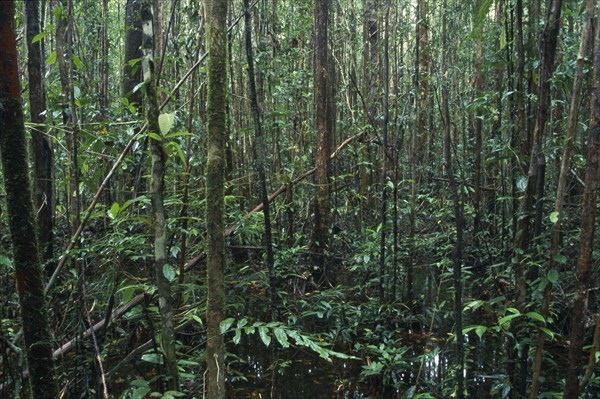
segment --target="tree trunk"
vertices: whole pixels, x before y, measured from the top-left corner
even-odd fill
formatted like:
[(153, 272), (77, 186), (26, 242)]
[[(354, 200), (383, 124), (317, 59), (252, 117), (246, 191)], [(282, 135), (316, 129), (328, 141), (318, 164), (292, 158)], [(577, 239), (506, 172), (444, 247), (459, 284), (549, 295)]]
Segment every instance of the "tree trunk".
[(316, 180), (317, 190), (314, 206), (312, 249), (316, 256), (315, 260), (321, 269), (322, 276), (327, 276), (326, 251), (329, 239), (328, 235), (330, 210), (330, 190), (329, 183), (331, 134), (328, 119), (330, 119), (327, 94), (328, 74), (327, 28), (329, 8), (329, 0), (321, 0), (316, 2), (314, 11), (315, 19), (315, 39), (314, 43), (315, 49), (315, 101), (317, 136)]
[(142, 102), (142, 92), (139, 90), (134, 93), (133, 90), (137, 84), (141, 83), (142, 79), (142, 71), (139, 62), (133, 65), (129, 62), (142, 58), (141, 50), (142, 34), (142, 30), (140, 14), (140, 0), (127, 0), (126, 8), (125, 25), (126, 31), (125, 38), (124, 61), (121, 88), (121, 97), (128, 97), (130, 103), (135, 103), (139, 106)]
[(55, 398), (59, 394), (55, 378), (46, 300), (41, 265), (39, 256), (31, 188), (28, 171), (24, 119), (23, 115), (15, 34), (15, 8), (14, 1), (1, 1), (0, 7), (0, 146), (8, 215), (17, 285), (32, 392), (34, 399)]
[(225, 385), (224, 344), (220, 326), (223, 316), (225, 302), (224, 271), (226, 263), (224, 237), (224, 191), (225, 149), (228, 132), (226, 122), (227, 58), (227, 29), (226, 22), (228, 0), (205, 0), (205, 11), (207, 26), (207, 46), (209, 56), (207, 66), (208, 92), (207, 105), (207, 140), (206, 189), (207, 263), (208, 290), (207, 307), (207, 339), (206, 354), (208, 373), (206, 386), (208, 399), (225, 399)]
[(169, 379), (167, 385), (170, 390), (178, 390), (178, 374), (173, 316), (173, 301), (170, 282), (165, 275), (165, 270), (167, 253), (166, 246), (166, 219), (164, 207), (164, 181), (166, 157), (166, 152), (162, 145), (162, 134), (158, 123), (159, 109), (155, 79), (155, 72), (153, 44), (154, 39), (153, 28), (153, 19), (150, 0), (145, 0), (142, 5), (141, 14), (143, 27), (142, 44), (143, 59), (142, 64), (147, 107), (147, 120), (151, 143), (152, 165), (150, 187), (154, 232), (155, 277), (157, 282), (161, 320), (161, 347)]
[(383, 97), (383, 113), (382, 140), (382, 164), (381, 187), (381, 207), (380, 211), (381, 223), (380, 257), (379, 262), (379, 298), (382, 303), (385, 298), (385, 282), (386, 272), (385, 263), (386, 265), (385, 257), (387, 222), (387, 158), (389, 115), (389, 37), (390, 33), (389, 20), (390, 9), (391, 7), (390, 0), (387, 0), (386, 6), (385, 17), (384, 49), (383, 62), (383, 86), (384, 90)]
[[(456, 239), (452, 255), (453, 265), (454, 305), (454, 309), (456, 344), (456, 355), (457, 361), (456, 380), (457, 384), (456, 397), (460, 399), (464, 398), (464, 353), (462, 327), (462, 261), (463, 221), (461, 201), (459, 194), (459, 189), (454, 174), (452, 162), (451, 131), (451, 123), (449, 107), (449, 84), (447, 81), (443, 83), (442, 92), (442, 106), (445, 138), (444, 143), (445, 166), (453, 205), (455, 221), (456, 235)], [(442, 67), (445, 75), (448, 76), (448, 55), (449, 51), (447, 43), (447, 7), (446, 0), (444, 0), (442, 27), (443, 52), (442, 59)]]
[(550, 107), (550, 80), (553, 74), (554, 59), (559, 31), (562, 0), (553, 0), (548, 9), (545, 26), (542, 33), (541, 46), (539, 101), (536, 121), (533, 138), (529, 168), (524, 196), (519, 210), (521, 214), (517, 226), (514, 249), (515, 251), (514, 262), (517, 293), (517, 303), (522, 307), (527, 297), (527, 284), (523, 266), (521, 262), (523, 256), (529, 248), (531, 239), (530, 228), (530, 213), (533, 206), (536, 187), (539, 183), (537, 177), (540, 170), (542, 151), (542, 141)]
[[(578, 112), (581, 93), (582, 73), (588, 45), (591, 37), (591, 28), (595, 17), (593, 0), (587, 0), (586, 7), (586, 20), (577, 56), (572, 95), (567, 123), (565, 146), (563, 152), (555, 205), (555, 211), (558, 217), (552, 228), (550, 257), (547, 271), (556, 270), (556, 259), (559, 254), (563, 217), (563, 208), (566, 191), (568, 173), (573, 147), (574, 134), (576, 129)], [(535, 399), (539, 390), (539, 382), (542, 370), (542, 363), (545, 340), (545, 333), (539, 332), (536, 350), (532, 368), (532, 381), (529, 398)], [(545, 288), (541, 313), (544, 318), (548, 317), (552, 293), (553, 284), (549, 280)]]
[(591, 106), (591, 117), (589, 129), (589, 136), (587, 146), (587, 161), (585, 173), (585, 184), (582, 208), (582, 221), (579, 248), (579, 255), (577, 260), (575, 297), (571, 315), (572, 319), (570, 339), (566, 385), (564, 393), (564, 399), (577, 399), (579, 392), (579, 384), (578, 379), (581, 369), (582, 352), (589, 291), (595, 285), (591, 273), (591, 268), (595, 223), (598, 182), (598, 169), (600, 158), (600, 29), (596, 29), (594, 44), (594, 63), (593, 88)]
[(53, 151), (50, 140), (46, 135), (44, 125), (45, 121), (44, 112), (46, 108), (45, 92), (42, 77), (42, 70), (43, 60), (41, 50), (41, 42), (32, 43), (33, 38), (40, 33), (40, 25), (38, 13), (39, 1), (35, 0), (28, 0), (25, 4), (27, 20), (28, 77), (29, 85), (29, 98), (31, 121), (35, 125), (31, 132), (35, 205), (37, 210), (37, 222), (40, 251), (42, 262), (46, 264), (46, 270), (51, 274), (53, 268), (49, 263), (53, 257), (53, 203), (54, 199), (53, 184)]

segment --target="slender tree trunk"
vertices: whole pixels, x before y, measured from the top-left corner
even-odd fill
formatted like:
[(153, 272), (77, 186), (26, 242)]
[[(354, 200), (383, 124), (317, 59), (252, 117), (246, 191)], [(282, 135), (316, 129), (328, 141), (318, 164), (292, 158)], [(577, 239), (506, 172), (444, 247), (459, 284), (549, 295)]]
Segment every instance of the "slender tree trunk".
[(521, 216), (518, 221), (514, 249), (515, 253), (514, 260), (517, 295), (517, 303), (522, 307), (527, 297), (527, 284), (522, 261), (523, 256), (527, 251), (531, 243), (530, 224), (530, 213), (533, 207), (536, 188), (539, 184), (537, 176), (542, 162), (542, 141), (550, 107), (550, 80), (553, 74), (554, 59), (559, 31), (562, 0), (553, 0), (548, 9), (545, 26), (542, 33), (541, 48), (539, 99), (537, 117), (533, 137), (533, 142), (525, 192), (519, 209)]
[[(595, 17), (593, 0), (587, 0), (586, 6), (587, 14), (577, 57), (570, 109), (568, 118), (565, 144), (563, 152), (555, 205), (556, 221), (552, 227), (550, 259), (547, 271), (556, 270), (556, 259), (559, 254), (563, 217), (563, 208), (566, 191), (568, 173), (573, 147), (574, 134), (576, 129), (581, 92), (582, 75), (584, 63), (587, 51), (587, 46), (590, 40), (593, 21)], [(545, 333), (540, 332), (537, 341), (537, 346), (532, 368), (532, 381), (529, 399), (535, 399), (538, 395), (540, 380), (545, 340)], [(544, 291), (541, 313), (544, 318), (548, 317), (552, 293), (553, 284), (549, 280)]]
[(135, 63), (135, 60), (142, 58), (141, 50), (142, 32), (140, 13), (140, 0), (127, 0), (125, 11), (125, 26), (126, 30), (125, 37), (124, 61), (121, 88), (121, 97), (128, 97), (131, 103), (136, 103), (139, 107), (142, 102), (142, 92), (138, 89), (134, 94), (133, 90), (142, 80), (141, 68), (139, 62)]
[(52, 267), (49, 263), (53, 257), (53, 203), (54, 199), (53, 186), (53, 151), (50, 140), (46, 135), (44, 125), (45, 121), (44, 112), (46, 108), (46, 102), (42, 76), (42, 66), (43, 61), (40, 41), (33, 43), (33, 38), (40, 33), (39, 10), (39, 0), (28, 0), (25, 4), (27, 20), (28, 75), (29, 87), (29, 98), (31, 121), (34, 125), (31, 134), (35, 204), (36, 208), (38, 233), (41, 259), (46, 265), (47, 272), (52, 273)]
[(207, 108), (207, 139), (208, 157), (206, 167), (206, 203), (208, 296), (207, 303), (207, 337), (206, 356), (208, 367), (207, 386), (207, 398), (212, 399), (225, 399), (225, 385), (224, 344), (220, 326), (223, 316), (225, 302), (224, 271), (226, 263), (224, 239), (224, 189), (225, 153), (227, 136), (226, 117), (227, 61), (227, 30), (226, 21), (228, 0), (205, 0), (205, 8), (207, 27), (207, 44), (209, 56), (207, 66), (208, 89)]
[(154, 232), (155, 277), (157, 282), (161, 320), (161, 347), (169, 378), (167, 385), (170, 390), (178, 390), (178, 374), (173, 316), (173, 301), (170, 282), (165, 275), (165, 266), (167, 262), (166, 237), (166, 217), (164, 207), (164, 181), (166, 158), (166, 152), (162, 145), (162, 134), (158, 123), (159, 111), (157, 92), (155, 82), (155, 72), (153, 44), (154, 39), (153, 28), (153, 19), (150, 0), (145, 0), (142, 5), (141, 10), (143, 29), (142, 45), (143, 59), (142, 64), (146, 97), (148, 130), (151, 137), (152, 168), (150, 186)]
[(383, 111), (382, 142), (382, 148), (381, 201), (381, 207), (380, 211), (381, 221), (381, 239), (380, 243), (379, 298), (382, 303), (385, 298), (385, 284), (386, 270), (385, 266), (386, 262), (385, 257), (387, 222), (387, 172), (388, 162), (387, 158), (388, 138), (389, 112), (389, 37), (390, 33), (389, 20), (390, 9), (391, 7), (390, 0), (387, 0), (386, 4), (385, 19), (384, 47), (383, 64), (383, 86), (384, 90), (383, 97)]
[(594, 44), (594, 63), (593, 88), (591, 106), (591, 117), (587, 147), (587, 161), (584, 180), (585, 184), (582, 208), (582, 221), (579, 248), (579, 255), (577, 260), (575, 297), (573, 305), (571, 329), (566, 384), (564, 394), (564, 399), (577, 399), (579, 392), (579, 383), (578, 379), (581, 369), (581, 362), (586, 315), (590, 288), (594, 286), (591, 270), (593, 244), (595, 228), (596, 205), (598, 184), (598, 169), (600, 158), (600, 29), (596, 29)]
[[(443, 83), (442, 92), (442, 102), (444, 126), (445, 137), (444, 149), (446, 174), (448, 178), (450, 191), (453, 203), (456, 232), (456, 239), (452, 255), (453, 263), (454, 305), (455, 330), (456, 338), (456, 355), (458, 368), (456, 372), (456, 378), (457, 386), (456, 397), (460, 399), (464, 398), (464, 353), (462, 327), (462, 259), (463, 221), (461, 201), (458, 186), (454, 174), (452, 162), (451, 133), (451, 123), (449, 107), (449, 84), (447, 81)], [(443, 10), (442, 31), (443, 48), (442, 67), (446, 76), (448, 73), (448, 55), (449, 51), (447, 41), (447, 7), (446, 0), (444, 0)]]
[(317, 138), (316, 180), (317, 190), (314, 206), (314, 213), (312, 245), (312, 249), (316, 256), (316, 261), (320, 265), (322, 276), (327, 276), (326, 251), (328, 244), (329, 219), (330, 215), (330, 188), (329, 184), (331, 135), (329, 121), (328, 92), (328, 52), (327, 48), (328, 42), (328, 28), (329, 0), (315, 1), (314, 13), (315, 17), (315, 38), (314, 42), (315, 50), (315, 99)]
[(248, 78), (251, 107), (255, 133), (256, 165), (259, 178), (260, 192), (261, 200), (263, 205), (264, 223), (264, 240), (267, 256), (267, 268), (270, 282), (271, 302), (271, 308), (272, 316), (275, 316), (276, 310), (276, 284), (274, 270), (274, 255), (273, 251), (270, 209), (266, 182), (265, 159), (265, 148), (261, 122), (261, 113), (259, 108), (255, 82), (253, 48), (252, 50), (251, 18), (249, 0), (244, 0), (245, 18), (245, 41), (247, 64)]
[(0, 6), (0, 148), (10, 232), (13, 245), (13, 256), (28, 365), (33, 398), (38, 399), (55, 398), (58, 394), (57, 384), (55, 380), (49, 324), (41, 264), (39, 256), (31, 188), (27, 160), (27, 152), (21, 94), (15, 33), (15, 8), (14, 1), (1, 1)]

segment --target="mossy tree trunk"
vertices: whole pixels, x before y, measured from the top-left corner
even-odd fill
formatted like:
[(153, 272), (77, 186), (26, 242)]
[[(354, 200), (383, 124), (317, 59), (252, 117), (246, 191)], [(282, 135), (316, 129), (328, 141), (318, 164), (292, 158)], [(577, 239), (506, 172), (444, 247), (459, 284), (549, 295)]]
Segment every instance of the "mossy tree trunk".
[(39, 10), (39, 0), (28, 0), (25, 4), (27, 23), (27, 37), (29, 97), (31, 120), (34, 126), (31, 132), (32, 138), (31, 142), (33, 166), (34, 192), (40, 252), (42, 260), (46, 265), (48, 272), (53, 268), (48, 265), (53, 256), (53, 160), (54, 156), (50, 140), (45, 133), (45, 118), (43, 114), (46, 110), (46, 102), (42, 76), (42, 69), (43, 61), (41, 49), (41, 41), (33, 43), (33, 39), (40, 33)]
[(0, 6), (0, 152), (4, 177), (9, 224), (13, 249), (14, 263), (16, 278), (32, 392), (34, 398), (44, 399), (57, 397), (58, 391), (54, 375), (51, 336), (48, 321), (47, 307), (39, 255), (31, 187), (29, 177), (24, 120), (20, 92), (21, 92), (15, 34), (15, 7), (13, 1), (1, 1)]
[(223, 336), (220, 331), (220, 324), (223, 318), (225, 300), (224, 289), (224, 271), (226, 262), (224, 236), (224, 194), (225, 152), (227, 135), (226, 116), (227, 62), (227, 0), (205, 0), (205, 13), (207, 25), (207, 48), (208, 52), (207, 71), (208, 86), (206, 111), (207, 121), (207, 138), (206, 195), (207, 261), (207, 286), (208, 290), (207, 307), (207, 337), (206, 356), (208, 372), (206, 390), (208, 399), (225, 399), (224, 350)]
[(178, 390), (178, 372), (176, 356), (175, 335), (173, 321), (173, 300), (170, 282), (165, 275), (166, 255), (166, 219), (164, 207), (164, 181), (166, 157), (166, 153), (162, 145), (162, 136), (159, 125), (159, 108), (155, 81), (154, 50), (153, 19), (150, 0), (145, 0), (141, 7), (143, 29), (142, 42), (143, 59), (142, 64), (146, 97), (147, 121), (151, 144), (152, 164), (150, 187), (154, 233), (155, 275), (158, 290), (161, 321), (161, 337), (160, 341), (168, 376), (167, 387), (172, 390)]

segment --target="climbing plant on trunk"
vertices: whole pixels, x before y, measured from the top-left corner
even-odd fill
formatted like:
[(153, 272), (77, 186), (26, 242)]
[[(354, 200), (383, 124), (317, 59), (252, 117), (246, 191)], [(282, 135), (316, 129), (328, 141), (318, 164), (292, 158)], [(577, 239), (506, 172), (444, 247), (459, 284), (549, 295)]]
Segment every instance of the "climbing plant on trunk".
[(147, 121), (151, 145), (152, 165), (150, 187), (154, 233), (155, 276), (158, 289), (161, 320), (161, 347), (167, 369), (169, 389), (176, 390), (178, 386), (178, 374), (173, 317), (173, 300), (170, 281), (167, 277), (166, 220), (164, 205), (164, 181), (166, 158), (166, 152), (162, 144), (162, 135), (159, 123), (159, 109), (155, 79), (155, 68), (153, 54), (154, 39), (153, 26), (153, 20), (150, 1), (145, 0), (141, 9), (143, 25), (142, 46), (143, 57), (142, 65), (146, 97)]

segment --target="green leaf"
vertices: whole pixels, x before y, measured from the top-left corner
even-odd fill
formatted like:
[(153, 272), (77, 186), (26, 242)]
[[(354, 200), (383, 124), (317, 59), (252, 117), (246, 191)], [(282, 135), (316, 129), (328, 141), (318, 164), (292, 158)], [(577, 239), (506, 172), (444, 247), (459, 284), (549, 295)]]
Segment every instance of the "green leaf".
[(195, 315), (192, 315), (192, 319), (196, 321), (199, 325), (203, 325), (203, 321), (202, 320), (199, 316)]
[(220, 323), (220, 330), (221, 334), (222, 334), (226, 333), (234, 322), (236, 320), (233, 318), (227, 318)]
[(120, 210), (120, 206), (116, 201), (111, 207), (109, 211), (109, 216), (111, 219), (115, 219), (117, 216)]
[(268, 347), (271, 341), (271, 337), (268, 333), (268, 328), (263, 326), (262, 326), (258, 328), (258, 329), (260, 337), (264, 344)]
[(6, 267), (10, 269), (13, 269), (13, 263), (11, 259), (3, 255), (0, 255), (0, 266), (2, 266)]
[(76, 68), (80, 70), (84, 70), (84, 65), (80, 58), (76, 55), (73, 55), (73, 62)]
[(554, 339), (554, 333), (552, 331), (545, 327), (539, 327), (540, 330), (550, 337), (550, 339)]
[(556, 210), (549, 215), (549, 218), (552, 223), (556, 223), (558, 220), (559, 213)]
[(156, 364), (161, 364), (162, 362), (158, 354), (154, 353), (147, 353), (143, 355), (141, 359), (149, 363)]
[(158, 134), (154, 132), (149, 132), (148, 135), (151, 138), (160, 142), (161, 140), (162, 142), (162, 137)]
[(561, 264), (565, 264), (567, 262), (567, 258), (564, 255), (560, 254), (553, 257), (554, 261)]
[(175, 268), (171, 265), (166, 263), (163, 267), (163, 274), (168, 281), (172, 282), (177, 278), (177, 274)]
[(47, 35), (48, 31), (45, 31), (38, 34), (32, 39), (31, 43), (33, 44), (38, 42), (44, 38)]
[(235, 335), (233, 339), (233, 341), (235, 345), (239, 344), (239, 343), (241, 339), (241, 332), (242, 330), (238, 328), (239, 329), (235, 329)]
[(165, 113), (159, 115), (158, 120), (159, 126), (161, 131), (163, 135), (167, 134), (172, 128), (174, 124), (175, 120), (175, 114), (173, 113)]
[(555, 284), (557, 283), (559, 278), (559, 274), (557, 270), (556, 269), (552, 269), (548, 271), (548, 273), (547, 277), (549, 282), (553, 284)]
[(513, 314), (503, 317), (497, 321), (500, 326), (502, 326), (513, 319), (517, 317), (521, 316), (521, 314), (514, 314), (513, 312)]
[(539, 321), (545, 324), (545, 320), (543, 316), (537, 312), (531, 311), (524, 314), (528, 317), (534, 320)]
[(288, 348), (290, 344), (288, 340), (286, 332), (281, 328), (277, 327), (273, 329), (273, 332), (277, 340), (281, 345), (284, 348)]
[(56, 61), (57, 55), (56, 51), (52, 51), (48, 57), (46, 61), (46, 64), (49, 65), (53, 65)]
[(132, 91), (134, 93), (138, 91), (144, 84), (144, 82), (140, 82), (142, 83), (139, 83), (135, 86), (134, 87)]
[(478, 326), (475, 330), (475, 332), (478, 336), (481, 340), (483, 335), (484, 334), (486, 330), (487, 332), (487, 327), (485, 326)]

